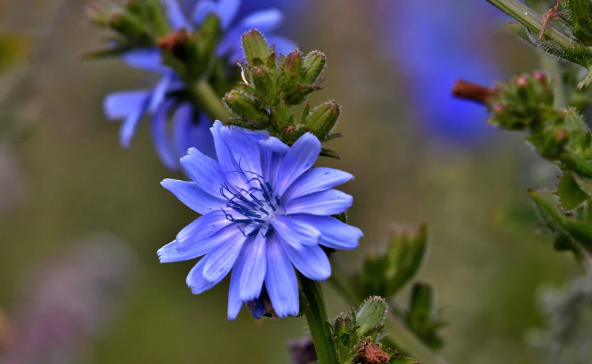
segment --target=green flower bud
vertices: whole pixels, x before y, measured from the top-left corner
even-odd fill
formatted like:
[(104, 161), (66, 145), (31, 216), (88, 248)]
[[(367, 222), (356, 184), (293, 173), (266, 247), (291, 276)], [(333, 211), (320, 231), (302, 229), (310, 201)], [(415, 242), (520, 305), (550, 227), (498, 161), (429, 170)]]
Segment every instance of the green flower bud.
[(341, 111), (341, 106), (333, 100), (331, 100), (318, 106), (313, 109), (303, 122), (305, 128), (317, 136), (320, 140), (324, 140), (327, 135), (329, 134), (336, 124), (339, 118)]
[(302, 54), (298, 51), (294, 51), (289, 54), (288, 55), (284, 64), (284, 71), (287, 84), (292, 84), (290, 83), (296, 84), (301, 71), (302, 70), (303, 62)]
[(357, 334), (361, 337), (367, 335), (372, 331), (378, 332), (384, 325), (386, 319), (387, 307), (386, 301), (382, 298), (377, 296), (373, 296), (366, 299), (359, 308), (356, 313)]
[(319, 51), (313, 51), (306, 56), (303, 67), (304, 67), (302, 78), (302, 82), (306, 84), (318, 84), (324, 80), (320, 77), (325, 68), (326, 64), (326, 58), (325, 54)]
[(254, 125), (258, 130), (269, 126), (270, 122), (270, 115), (268, 111), (259, 107), (256, 101), (248, 95), (238, 90), (234, 90), (224, 95), (223, 101), (230, 111), (242, 119), (248, 121), (254, 121)]
[(267, 67), (263, 66), (256, 66), (251, 71), (251, 80), (256, 90), (257, 95), (261, 96), (266, 102), (269, 108), (274, 107), (280, 101), (277, 89), (275, 76)]
[(264, 37), (259, 31), (255, 30), (251, 30), (242, 36), (242, 43), (245, 54), (245, 57), (248, 63), (252, 66), (268, 63), (267, 62), (272, 53)]

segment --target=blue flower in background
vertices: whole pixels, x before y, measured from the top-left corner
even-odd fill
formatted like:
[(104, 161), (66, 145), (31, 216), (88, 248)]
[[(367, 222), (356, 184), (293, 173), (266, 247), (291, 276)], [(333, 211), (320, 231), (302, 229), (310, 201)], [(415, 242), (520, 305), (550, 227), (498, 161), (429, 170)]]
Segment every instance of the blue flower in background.
[(263, 292), (268, 295), (279, 318), (299, 314), (298, 283), (294, 268), (310, 279), (325, 280), (331, 275), (331, 268), (328, 258), (320, 245), (336, 249), (355, 249), (362, 234), (358, 228), (346, 224), (331, 216), (347, 211), (353, 201), (351, 196), (332, 188), (353, 178), (352, 174), (329, 168), (311, 168), (321, 152), (321, 142), (309, 132), (289, 147), (275, 138), (236, 127), (224, 127), (218, 120), (211, 129), (215, 143), (217, 162), (192, 147), (180, 163), (193, 182), (165, 179), (161, 184), (195, 212), (204, 215), (180, 231), (175, 240), (158, 251), (161, 262), (175, 262), (189, 260), (204, 256), (188, 274), (187, 283), (194, 294), (202, 293), (217, 284), (232, 270), (229, 296), (228, 317), (231, 321), (236, 318), (243, 304), (258, 299)]
[[(382, 20), (381, 24), (387, 28), (384, 39), (407, 80), (406, 87), (411, 94), (419, 119), (430, 136), (457, 144), (473, 144), (482, 141), (490, 129), (484, 121), (488, 116), (487, 111), (482, 106), (455, 99), (451, 95), (451, 89), (457, 79), (461, 78), (484, 84), (491, 84), (500, 77), (494, 61), (480, 49), (479, 45), (486, 44), (487, 34), (483, 23), (493, 18), (488, 12), (497, 9), (471, 0), (453, 0), (397, 1), (383, 0), (377, 9)], [(450, 10), (453, 3), (455, 10)]]
[[(121, 144), (125, 147), (129, 146), (143, 116), (151, 113), (151, 131), (157, 153), (165, 166), (175, 171), (180, 167), (178, 161), (187, 151), (189, 147), (196, 147), (209, 156), (214, 157), (213, 141), (209, 132), (212, 123), (208, 116), (185, 101), (181, 103), (173, 97), (169, 96), (171, 92), (183, 90), (185, 86), (177, 74), (163, 63), (160, 50), (156, 48), (144, 48), (130, 51), (122, 55), (123, 61), (132, 67), (162, 75), (160, 80), (153, 89), (127, 91), (112, 93), (105, 98), (104, 107), (108, 120), (124, 120), (120, 133)], [(283, 15), (279, 10), (271, 9), (258, 11), (235, 23), (234, 19), (241, 3), (239, 0), (221, 0), (217, 2), (206, 0), (198, 1), (192, 12), (191, 17), (187, 18), (176, 0), (163, 0), (169, 22), (174, 30), (185, 29), (191, 31), (202, 22), (208, 15), (213, 14), (220, 18), (224, 34), (216, 49), (217, 55), (228, 60), (229, 64), (243, 58), (240, 39), (242, 34), (251, 29), (257, 29), (265, 33), (270, 44), (275, 44), (277, 52), (286, 54), (294, 50), (297, 45), (284, 37), (274, 35), (273, 31), (282, 23)], [(168, 120), (172, 113), (172, 129), (168, 125)]]

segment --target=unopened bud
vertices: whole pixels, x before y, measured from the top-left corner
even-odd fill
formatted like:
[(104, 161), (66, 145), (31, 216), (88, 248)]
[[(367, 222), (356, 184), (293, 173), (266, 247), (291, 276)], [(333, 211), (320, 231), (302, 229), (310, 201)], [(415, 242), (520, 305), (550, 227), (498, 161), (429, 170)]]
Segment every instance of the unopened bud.
[(318, 84), (323, 80), (320, 77), (326, 65), (326, 58), (325, 54), (319, 51), (313, 51), (307, 55), (305, 59), (303, 64), (304, 70), (302, 77), (302, 82), (309, 84)]
[(458, 80), (453, 87), (452, 93), (455, 97), (463, 99), (468, 100), (474, 101), (481, 104), (486, 104), (491, 97), (492, 97), (494, 93), (494, 89), (490, 87), (486, 87), (472, 82), (462, 80)]
[(264, 37), (259, 31), (255, 30), (251, 30), (242, 36), (242, 43), (245, 54), (246, 59), (248, 63), (252, 66), (267, 63), (268, 59), (271, 55), (271, 51)]
[(188, 42), (190, 41), (191, 37), (189, 33), (184, 29), (179, 29), (181, 30), (174, 31), (166, 35), (158, 40), (158, 46), (162, 49), (170, 53), (174, 54), (178, 54), (183, 51), (183, 49)]
[(517, 78), (515, 82), (518, 87), (524, 87), (528, 86), (528, 81), (526, 77), (522, 76), (521, 76)]
[(251, 78), (254, 85), (257, 91), (257, 94), (264, 98), (267, 102), (269, 107), (275, 106), (279, 101), (279, 97), (277, 92), (275, 78), (273, 74), (264, 66), (256, 66), (251, 71)]
[(296, 51), (289, 53), (284, 64), (284, 71), (287, 78), (297, 80), (300, 74), (301, 69), (302, 71), (303, 61), (302, 55), (299, 51)]
[(341, 111), (340, 105), (333, 100), (332, 100), (315, 107), (310, 113), (304, 123), (306, 129), (322, 140), (335, 126), (339, 118)]
[(224, 102), (231, 112), (245, 120), (252, 121), (256, 121), (264, 127), (269, 125), (270, 121), (270, 115), (268, 111), (259, 107), (255, 99), (240, 91), (234, 90), (225, 95), (223, 100)]

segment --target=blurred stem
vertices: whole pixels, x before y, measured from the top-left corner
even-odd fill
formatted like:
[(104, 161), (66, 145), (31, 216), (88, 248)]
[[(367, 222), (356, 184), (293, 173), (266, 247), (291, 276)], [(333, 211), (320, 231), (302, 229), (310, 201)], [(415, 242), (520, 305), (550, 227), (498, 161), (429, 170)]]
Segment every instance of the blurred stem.
[(217, 120), (226, 121), (231, 115), (222, 102), (221, 99), (206, 80), (201, 79), (194, 83), (191, 91), (195, 100), (201, 108), (205, 110), (212, 120)]
[[(535, 34), (539, 33), (543, 27), (542, 16), (532, 9), (517, 0), (486, 0), (519, 22)], [(555, 41), (565, 48), (573, 48), (579, 43), (573, 42), (571, 37), (552, 24), (547, 24), (545, 30), (545, 36)]]
[[(409, 329), (394, 315), (389, 311), (387, 314), (384, 331), (388, 335), (384, 340), (388, 341), (391, 346), (407, 353), (418, 360), (423, 364), (448, 364), (440, 355), (435, 353), (429, 348)], [(346, 297), (350, 304), (357, 306), (365, 299), (355, 290), (356, 286), (347, 270), (344, 262), (337, 254), (333, 254), (332, 258), (332, 274), (330, 281), (338, 291), (339, 291)]]
[(320, 283), (309, 279), (298, 273), (301, 289), (308, 303), (305, 314), (313, 341), (319, 364), (339, 364), (333, 342), (328, 322), (328, 318), (326, 312), (326, 308)]

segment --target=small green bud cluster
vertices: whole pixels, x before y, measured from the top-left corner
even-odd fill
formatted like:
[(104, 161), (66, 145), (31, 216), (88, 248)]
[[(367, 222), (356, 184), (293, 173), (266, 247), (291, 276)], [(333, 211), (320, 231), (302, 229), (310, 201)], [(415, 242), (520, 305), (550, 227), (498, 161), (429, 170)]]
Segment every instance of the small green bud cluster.
[(536, 72), (531, 75), (520, 75), (508, 82), (495, 87), (491, 97), (485, 101), (492, 114), (488, 122), (503, 129), (512, 130), (526, 130), (530, 134), (527, 139), (536, 149), (538, 153), (549, 160), (573, 164), (566, 156), (573, 152), (588, 161), (592, 161), (592, 146), (589, 130), (581, 115), (574, 109), (557, 110), (553, 106), (554, 95), (552, 85), (544, 74), (540, 72)]
[(109, 43), (115, 43), (116, 47), (110, 46), (105, 49), (89, 53), (85, 55), (88, 58), (95, 58), (103, 56), (113, 56), (121, 54), (134, 48), (155, 46), (158, 38), (164, 36), (171, 30), (161, 5), (157, 0), (147, 0), (143, 1), (133, 0), (129, 0), (124, 4), (100, 3), (99, 2), (90, 4), (86, 9), (86, 15), (92, 24), (96, 26), (114, 31), (114, 36), (109, 39)]
[(346, 364), (366, 363), (379, 364), (385, 364), (390, 362), (405, 363), (418, 363), (415, 359), (402, 356), (397, 351), (390, 348), (385, 348), (381, 342), (384, 337), (380, 332), (384, 326), (386, 319), (388, 307), (386, 302), (383, 298), (376, 296), (368, 297), (358, 308), (353, 308), (351, 313), (342, 313), (330, 322), (331, 331), (338, 358), (339, 363)]
[(392, 299), (406, 287), (416, 275), (424, 259), (427, 250), (429, 233), (427, 226), (423, 225), (416, 231), (398, 226), (392, 227), (385, 251), (367, 255), (363, 262), (361, 271), (350, 276), (350, 282), (358, 297), (377, 296), (385, 297), (391, 304), (391, 311), (429, 347), (434, 350), (440, 349), (443, 344), (442, 340), (439, 336), (438, 331), (444, 324), (434, 313), (434, 304), (432, 288), (425, 283), (417, 282), (412, 287), (412, 293), (406, 309), (397, 307)]
[(552, 86), (544, 73), (538, 72), (531, 75), (519, 75), (509, 82), (499, 85), (494, 89), (490, 98), (486, 100), (487, 105), (492, 115), (488, 122), (503, 129), (516, 130), (523, 130), (531, 124), (547, 117), (546, 113), (552, 110), (554, 96)]
[[(254, 29), (241, 37), (247, 63), (240, 63), (243, 79), (243, 83), (225, 95), (224, 102), (233, 115), (226, 123), (256, 130), (266, 129), (286, 143), (291, 144), (306, 132), (311, 132), (324, 142), (340, 136), (340, 134), (332, 132), (339, 118), (341, 111), (340, 105), (331, 100), (311, 109), (306, 102), (308, 95), (321, 89), (320, 85), (324, 80), (323, 73), (326, 63), (326, 57), (322, 52), (314, 51), (306, 55), (297, 50), (285, 56), (277, 54), (273, 46), (269, 47), (263, 35)], [(299, 117), (294, 116), (288, 109), (301, 104), (305, 104)], [(325, 147), (325, 155), (334, 153)]]
[(503, 129), (514, 130), (522, 130), (528, 132), (527, 140), (532, 144), (540, 155), (553, 162), (563, 171), (557, 190), (553, 193), (545, 191), (531, 191), (531, 196), (535, 204), (544, 231), (553, 238), (555, 250), (573, 252), (577, 259), (581, 260), (584, 252), (592, 255), (592, 135), (587, 124), (575, 108), (557, 110), (553, 106), (553, 88), (543, 73), (538, 72), (531, 75), (521, 75), (484, 93), (481, 86), (466, 87), (468, 83), (463, 81), (455, 87), (454, 95), (475, 100), (476, 90), (488, 96), (481, 99), (492, 113), (490, 123)]

